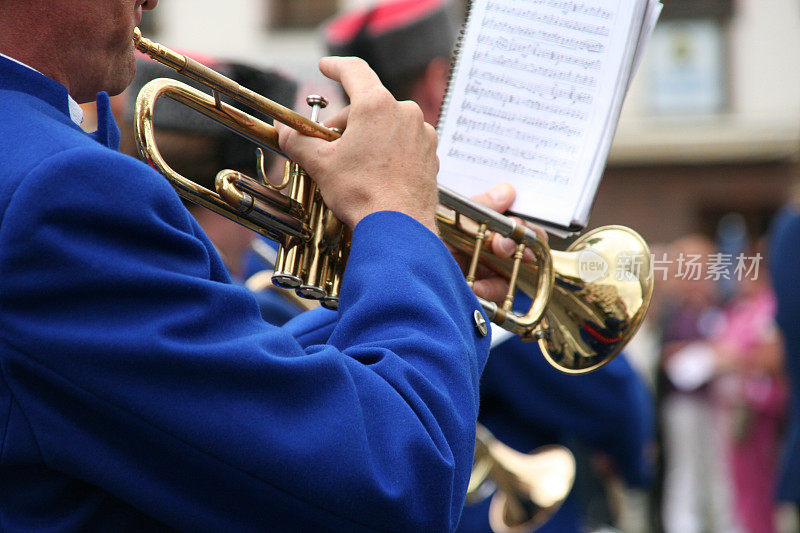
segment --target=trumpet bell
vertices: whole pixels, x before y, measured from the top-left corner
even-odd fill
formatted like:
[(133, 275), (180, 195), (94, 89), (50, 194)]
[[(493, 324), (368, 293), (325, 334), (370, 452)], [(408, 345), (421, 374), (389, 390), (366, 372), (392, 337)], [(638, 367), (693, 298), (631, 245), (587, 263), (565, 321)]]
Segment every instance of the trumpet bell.
[(474, 503), (492, 495), (489, 510), (489, 524), (495, 533), (528, 532), (533, 531), (542, 525), (558, 510), (573, 486), (576, 469), (575, 459), (569, 450), (562, 446), (556, 445), (543, 446), (528, 454), (521, 453), (500, 442), (483, 426), (479, 426), (476, 441), (476, 452), (467, 495), (467, 503)]
[[(652, 296), (653, 288), (650, 253), (647, 244), (635, 231), (623, 226), (605, 226), (588, 232), (576, 240), (563, 252), (545, 249), (551, 264), (521, 262), (513, 258), (499, 258), (490, 252), (481, 251), (480, 262), (508, 279), (515, 275), (517, 289), (528, 295), (540, 295), (544, 286), (548, 295), (533, 299), (532, 307), (520, 317), (510, 311), (499, 310), (493, 320), (514, 332), (524, 341), (537, 341), (543, 354), (550, 364), (565, 373), (578, 374), (590, 372), (611, 361), (634, 335), (644, 318)], [(443, 241), (465, 253), (471, 253), (475, 248), (474, 232), (441, 218), (439, 228)], [(514, 327), (506, 327), (511, 317), (515, 319)], [(492, 303), (481, 301), (487, 311)]]
[(575, 374), (591, 372), (615, 358), (639, 328), (649, 306), (653, 291), (653, 280), (649, 248), (643, 239), (631, 229), (621, 226), (606, 226), (586, 233), (569, 246), (565, 252), (552, 252), (556, 274), (553, 292), (538, 334), (538, 343), (546, 359), (562, 372)]

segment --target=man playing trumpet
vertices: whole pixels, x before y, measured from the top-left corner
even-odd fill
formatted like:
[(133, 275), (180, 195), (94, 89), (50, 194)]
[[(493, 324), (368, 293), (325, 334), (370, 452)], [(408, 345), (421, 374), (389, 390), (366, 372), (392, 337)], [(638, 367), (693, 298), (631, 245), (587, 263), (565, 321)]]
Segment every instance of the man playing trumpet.
[(436, 132), (423, 122), (419, 107), (394, 100), (362, 60), (330, 57), (321, 61), (321, 70), (342, 83), (353, 105), (327, 122), (347, 129), (342, 138), (329, 144), (279, 127), (281, 147), (313, 176), (334, 214), (354, 231), (337, 324), (327, 344), (306, 346), (309, 324), (301, 318), (282, 330), (263, 323), (253, 297), (243, 288), (233, 285), (210, 241), (182, 205), (174, 190), (153, 169), (116, 151), (119, 134), (108, 108), (108, 95), (98, 95), (98, 132), (81, 132), (78, 104), (95, 99), (98, 91), (116, 95), (126, 87), (134, 74), (133, 29), (158, 0), (0, 0), (0, 529), (143, 530), (445, 530), (455, 528), (461, 509), (472, 462), (479, 375), (490, 346), (481, 324), (485, 317), (449, 251), (436, 236)]

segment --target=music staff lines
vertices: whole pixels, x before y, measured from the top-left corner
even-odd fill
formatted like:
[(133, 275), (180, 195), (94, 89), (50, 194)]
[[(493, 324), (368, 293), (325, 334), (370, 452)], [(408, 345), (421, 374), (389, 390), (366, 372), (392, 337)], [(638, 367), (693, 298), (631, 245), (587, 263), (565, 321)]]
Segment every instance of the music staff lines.
[(524, 159), (528, 161), (537, 161), (543, 163), (546, 168), (571, 170), (574, 165), (571, 160), (554, 157), (549, 156), (540, 151), (534, 151), (512, 146), (500, 139), (496, 138), (479, 137), (465, 134), (460, 132), (455, 132), (452, 137), (454, 144), (463, 144), (472, 146), (486, 150), (497, 154), (508, 155), (516, 159)]
[(550, 85), (546, 84), (531, 84), (524, 80), (516, 78), (503, 74), (497, 74), (490, 71), (478, 69), (474, 67), (470, 69), (469, 80), (475, 80), (477, 79), (505, 86), (519, 88), (545, 99), (554, 100), (562, 99), (568, 101), (572, 104), (581, 104), (590, 105), (593, 101), (593, 94), (579, 89), (573, 86), (561, 86), (556, 83)]
[(577, 2), (570, 0), (517, 0), (527, 4), (531, 4), (550, 7), (556, 9), (565, 14), (573, 13), (607, 20), (614, 16), (612, 12), (598, 5), (589, 5), (585, 2)]
[(541, 12), (535, 9), (520, 8), (505, 5), (494, 2), (488, 2), (486, 8), (486, 13), (495, 13), (517, 19), (536, 21), (547, 25), (591, 35), (596, 35), (602, 37), (608, 37), (610, 34), (610, 29), (608, 25), (586, 23), (566, 17), (560, 17), (553, 14)]
[(587, 87), (595, 88), (597, 85), (597, 78), (593, 76), (571, 71), (565, 71), (549, 67), (539, 65), (516, 58), (507, 56), (503, 53), (495, 54), (488, 52), (476, 51), (473, 55), (473, 63), (482, 63), (500, 66), (511, 69), (528, 73), (551, 80)]
[(583, 110), (572, 107), (565, 107), (551, 104), (530, 98), (521, 98), (513, 94), (497, 90), (488, 89), (475, 82), (467, 85), (466, 90), (466, 94), (471, 94), (476, 96), (476, 102), (484, 98), (490, 100), (499, 102), (502, 107), (508, 106), (523, 107), (539, 112), (553, 114), (562, 117), (575, 119), (580, 121), (584, 121), (588, 118), (588, 114)]
[(512, 126), (506, 126), (496, 121), (491, 120), (487, 121), (473, 118), (460, 114), (457, 119), (457, 125), (464, 128), (466, 132), (476, 131), (508, 138), (514, 138), (529, 145), (533, 148), (545, 150), (558, 151), (567, 155), (575, 155), (580, 147), (576, 144), (563, 141), (549, 137), (544, 137), (536, 134), (521, 130)]
[(497, 50), (529, 56), (550, 61), (556, 66), (563, 64), (580, 67), (586, 70), (599, 70), (601, 65), (601, 60), (594, 58), (589, 58), (570, 54), (546, 47), (539, 42), (521, 42), (514, 39), (509, 39), (502, 36), (493, 36), (482, 32), (478, 37), (478, 43), (488, 45)]
[(462, 151), (452, 147), (448, 152), (448, 156), (457, 159), (482, 166), (486, 168), (502, 170), (548, 182), (554, 183), (565, 184), (569, 181), (568, 177), (561, 174), (551, 174), (518, 162), (512, 161), (505, 157), (495, 158)]
[(482, 27), (487, 30), (491, 30), (507, 34), (512, 34), (534, 40), (539, 40), (571, 50), (584, 50), (590, 52), (601, 53), (605, 51), (605, 46), (603, 42), (592, 39), (585, 39), (570, 37), (564, 35), (556, 31), (550, 32), (530, 28), (524, 25), (518, 25), (490, 17), (487, 17), (482, 20)]
[(471, 111), (480, 115), (518, 123), (535, 128), (547, 131), (554, 132), (567, 137), (580, 137), (584, 131), (579, 128), (576, 128), (565, 121), (553, 120), (548, 120), (533, 116), (522, 115), (514, 110), (505, 110), (496, 108), (490, 105), (476, 104), (465, 101), (460, 108), (464, 111)]

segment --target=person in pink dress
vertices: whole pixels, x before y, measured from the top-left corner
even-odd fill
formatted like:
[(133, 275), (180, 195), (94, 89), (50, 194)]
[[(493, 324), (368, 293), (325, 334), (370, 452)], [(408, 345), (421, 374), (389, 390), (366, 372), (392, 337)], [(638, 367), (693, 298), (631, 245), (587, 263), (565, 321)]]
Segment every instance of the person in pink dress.
[(724, 327), (715, 348), (720, 376), (715, 383), (715, 396), (728, 422), (727, 449), (733, 488), (734, 505), (740, 525), (749, 533), (773, 533), (776, 529), (774, 517), (776, 473), (787, 398), (787, 392), (782, 369), (782, 344), (775, 323), (776, 302), (774, 293), (770, 288), (765, 267), (759, 272), (741, 280), (737, 296), (726, 306), (724, 314)]

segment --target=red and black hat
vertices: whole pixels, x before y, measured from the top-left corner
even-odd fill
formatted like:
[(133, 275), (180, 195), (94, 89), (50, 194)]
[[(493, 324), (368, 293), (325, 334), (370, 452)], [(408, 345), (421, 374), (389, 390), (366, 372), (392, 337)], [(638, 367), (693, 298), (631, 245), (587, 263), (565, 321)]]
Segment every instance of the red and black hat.
[(388, 88), (423, 70), (436, 57), (449, 57), (456, 38), (457, 26), (452, 4), (446, 0), (388, 0), (379, 2), (372, 6), (348, 12), (328, 22), (324, 28), (324, 38), (330, 55), (355, 56), (365, 59)]

